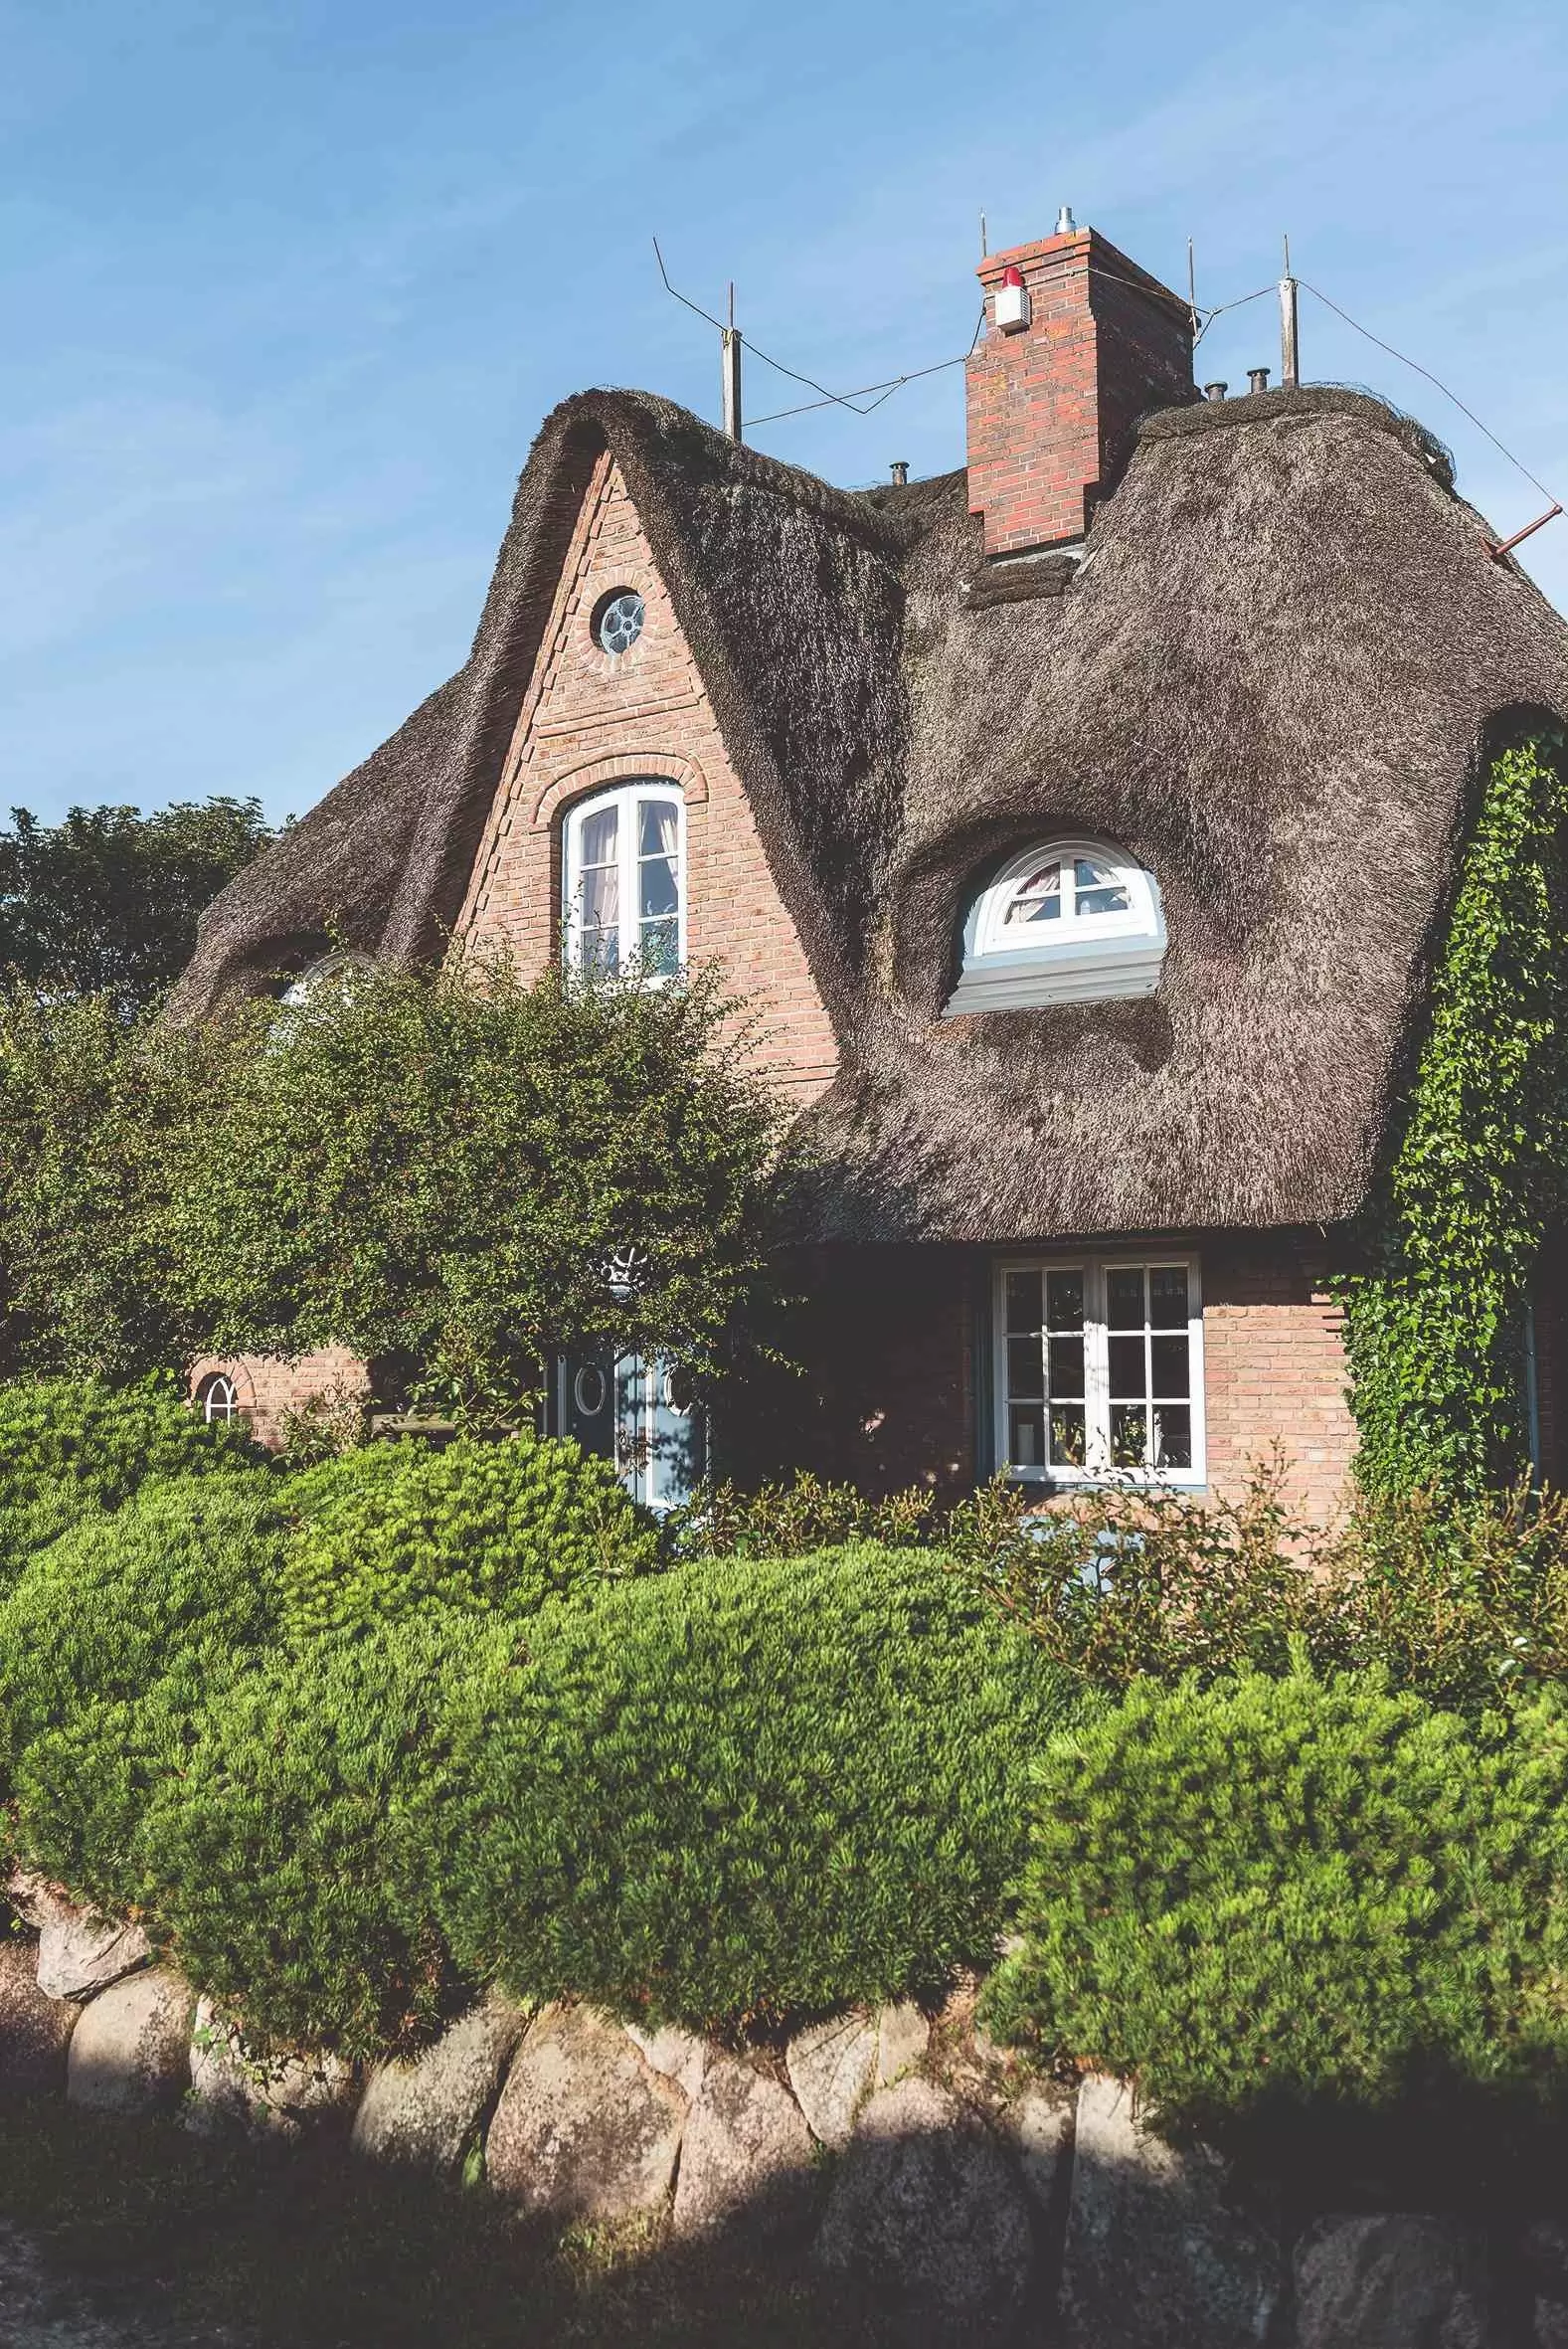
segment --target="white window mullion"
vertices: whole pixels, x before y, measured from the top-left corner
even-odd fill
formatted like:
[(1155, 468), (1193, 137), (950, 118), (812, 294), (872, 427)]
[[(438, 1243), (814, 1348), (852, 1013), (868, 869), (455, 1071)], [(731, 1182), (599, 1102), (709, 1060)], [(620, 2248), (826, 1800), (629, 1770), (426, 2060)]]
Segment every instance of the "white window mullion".
[(619, 912), (619, 967), (623, 973), (630, 968), (639, 946), (638, 901), (637, 895), (640, 795), (630, 794), (624, 803), (622, 816), (617, 832)]
[(1086, 1391), (1087, 1471), (1092, 1475), (1104, 1474), (1110, 1463), (1109, 1350), (1107, 1341), (1105, 1276), (1103, 1265), (1092, 1261), (1085, 1269), (1085, 1383)]

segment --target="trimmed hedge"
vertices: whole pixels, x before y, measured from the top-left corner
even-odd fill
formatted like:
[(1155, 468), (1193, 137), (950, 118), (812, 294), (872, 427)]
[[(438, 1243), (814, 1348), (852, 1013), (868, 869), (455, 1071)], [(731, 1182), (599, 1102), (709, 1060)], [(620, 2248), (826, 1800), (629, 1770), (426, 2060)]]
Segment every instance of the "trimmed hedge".
[(462, 1608), (516, 1620), (533, 1614), (544, 1600), (590, 1580), (648, 1571), (660, 1561), (657, 1524), (631, 1502), (609, 1464), (569, 1442), (519, 1435), (498, 1443), (459, 1439), (438, 1452), (420, 1444), (377, 1444), (314, 1469), (296, 1479), (292, 1504), (302, 1521), (284, 1568), (285, 1611), (290, 1632), (306, 1636), (361, 1630), (436, 1606)]
[(530, 1997), (581, 1994), (623, 2016), (707, 2027), (938, 1990), (957, 1965), (989, 1962), (1004, 1913), (1004, 1889), (1023, 1858), (1028, 1757), (1078, 1703), (1069, 1680), (926, 1553), (859, 1546), (784, 1561), (706, 1561), (601, 1594), (590, 1608), (547, 1607), (529, 1632), (527, 1669), (488, 1673), (452, 1690), (453, 1758), (416, 1790), (410, 1856), (464, 1970)]
[(0, 1513), (27, 1506), (53, 1480), (62, 1479), (109, 1509), (117, 1508), (145, 1482), (175, 1477), (220, 1474), (264, 1464), (266, 1457), (236, 1424), (206, 1422), (181, 1396), (172, 1380), (156, 1376), (122, 1388), (87, 1379), (54, 1377), (0, 1383)]
[(261, 1472), (149, 1483), (120, 1509), (87, 1516), (33, 1554), (0, 1607), (0, 1763), (13, 1762), (33, 1737), (67, 1723), (81, 1707), (92, 1701), (134, 1700), (161, 1677), (177, 1676), (193, 1707), (240, 1655), (258, 1650), (276, 1633), (278, 1615), (277, 1583), (286, 1527), (274, 1480)]
[(119, 1389), (91, 1379), (57, 1377), (0, 1382), (0, 1596), (13, 1583), (30, 1556), (87, 1512), (117, 1508), (145, 1482), (172, 1477), (223, 1474), (263, 1464), (267, 1457), (235, 1426), (207, 1423), (184, 1402), (171, 1379), (156, 1377)]
[(439, 1713), (451, 1689), (473, 1678), (492, 1679), (513, 1640), (505, 1627), (485, 1629), (468, 1615), (431, 1611), (422, 1622), (392, 1626), (352, 1641), (322, 1640), (295, 1654), (278, 1654), (224, 1692), (208, 1711), (181, 1772), (157, 1785), (135, 1841), (135, 1865), (162, 1936), (194, 1985), (238, 2006), (255, 2041), (332, 2046), (354, 2059), (405, 2049), (431, 2036), (460, 1995), (427, 1893), (395, 1874), (399, 1816), (440, 1750)]
[(1135, 1688), (1118, 1708), (1048, 1742), (1034, 1778), (1032, 1847), (1021, 1896), (1026, 1946), (993, 1977), (985, 2003), (992, 2030), (1042, 2054), (1065, 2052), (1136, 2079), (1164, 2120), (1202, 2128), (1300, 2103), (1379, 2107), (1446, 2082), (1545, 2099), (1568, 2078), (1568, 2016), (1560, 1991), (1568, 1958), (1568, 1713), (1557, 1696), (1536, 1698), (1509, 1722), (1470, 1723), (1363, 1675), (1324, 1681), (1300, 1673), (1278, 1680), (1255, 1675), (1211, 1687)]

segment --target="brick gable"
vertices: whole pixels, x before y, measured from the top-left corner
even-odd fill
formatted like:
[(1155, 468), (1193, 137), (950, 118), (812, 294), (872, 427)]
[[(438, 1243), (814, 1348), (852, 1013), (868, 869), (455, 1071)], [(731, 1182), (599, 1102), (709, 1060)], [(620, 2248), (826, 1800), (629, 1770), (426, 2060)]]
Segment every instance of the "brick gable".
[[(535, 671), (525, 694), (456, 931), (459, 940), (507, 945), (525, 975), (543, 970), (558, 950), (562, 819), (571, 804), (621, 779), (653, 775), (679, 782), (686, 803), (688, 951), (693, 964), (716, 962), (762, 1022), (760, 1064), (803, 1106), (829, 1084), (838, 1064), (835, 1034), (799, 938), (778, 890), (744, 790), (728, 755), (710, 701), (618, 466), (608, 453), (599, 463), (579, 514)], [(614, 657), (601, 650), (591, 630), (595, 610), (608, 591), (636, 588), (647, 605), (643, 632), (628, 651)]]

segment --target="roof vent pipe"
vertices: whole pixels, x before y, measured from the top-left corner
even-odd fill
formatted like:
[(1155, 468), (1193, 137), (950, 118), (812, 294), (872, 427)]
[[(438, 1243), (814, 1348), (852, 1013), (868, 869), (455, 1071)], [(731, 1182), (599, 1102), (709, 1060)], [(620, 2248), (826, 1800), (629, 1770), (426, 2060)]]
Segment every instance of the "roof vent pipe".
[(1248, 370), (1249, 392), (1255, 395), (1267, 391), (1270, 369), (1266, 366), (1253, 368)]
[(1227, 397), (1228, 385), (1225, 381), (1213, 381), (1202, 386), (1204, 399), (1211, 402), (1223, 401)]
[(904, 486), (908, 484), (909, 470), (908, 460), (894, 460), (891, 464), (891, 478), (894, 486)]
[(1077, 226), (1070, 206), (1064, 204), (1060, 209), (1055, 234), (1059, 236), (1077, 233)]

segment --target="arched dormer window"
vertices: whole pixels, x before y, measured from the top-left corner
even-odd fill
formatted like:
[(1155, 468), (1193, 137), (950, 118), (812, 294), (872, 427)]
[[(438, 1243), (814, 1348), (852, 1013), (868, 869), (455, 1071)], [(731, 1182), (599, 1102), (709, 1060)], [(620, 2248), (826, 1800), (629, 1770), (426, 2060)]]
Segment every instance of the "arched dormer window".
[(347, 975), (365, 968), (366, 958), (346, 950), (324, 955), (291, 980), (281, 993), (279, 1002), (287, 1009), (302, 1010), (333, 982), (345, 982)]
[(1155, 878), (1117, 848), (1095, 840), (1060, 838), (1037, 844), (1011, 859), (972, 901), (964, 927), (961, 975), (943, 1015), (1141, 995), (1157, 988), (1167, 937)]
[(637, 974), (660, 981), (674, 975), (686, 960), (686, 928), (683, 797), (677, 784), (645, 777), (599, 794), (570, 811), (563, 842), (563, 951), (568, 966), (590, 974)]

